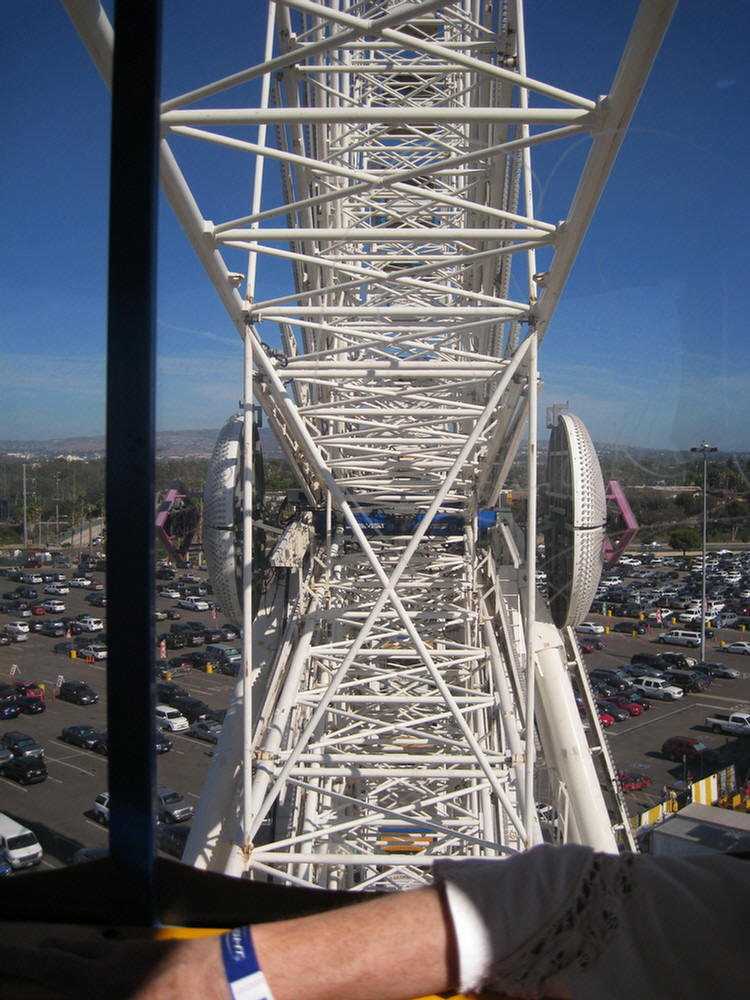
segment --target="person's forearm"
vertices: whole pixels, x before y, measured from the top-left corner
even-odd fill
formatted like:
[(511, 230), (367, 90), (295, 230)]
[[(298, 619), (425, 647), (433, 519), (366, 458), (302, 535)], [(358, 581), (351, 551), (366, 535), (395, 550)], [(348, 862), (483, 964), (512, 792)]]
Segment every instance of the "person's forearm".
[(252, 926), (252, 936), (259, 962), (275, 1000), (343, 1000), (401, 1000), (453, 988), (451, 926), (445, 918), (441, 898), (436, 889), (424, 889), (385, 897), (314, 916)]

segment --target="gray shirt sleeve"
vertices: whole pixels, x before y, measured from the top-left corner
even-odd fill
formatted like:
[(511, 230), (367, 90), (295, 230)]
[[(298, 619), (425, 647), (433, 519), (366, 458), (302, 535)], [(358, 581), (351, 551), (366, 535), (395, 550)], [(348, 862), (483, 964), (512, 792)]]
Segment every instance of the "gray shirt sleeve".
[(707, 990), (717, 996), (745, 995), (747, 982), (744, 959), (750, 927), (747, 903), (750, 880), (750, 862), (721, 855), (662, 857), (598, 854), (577, 844), (563, 847), (542, 846), (503, 860), (437, 861), (434, 876), (444, 895), (453, 920), (462, 989), (528, 998), (550, 997), (589, 1000), (666, 996), (705, 998)]

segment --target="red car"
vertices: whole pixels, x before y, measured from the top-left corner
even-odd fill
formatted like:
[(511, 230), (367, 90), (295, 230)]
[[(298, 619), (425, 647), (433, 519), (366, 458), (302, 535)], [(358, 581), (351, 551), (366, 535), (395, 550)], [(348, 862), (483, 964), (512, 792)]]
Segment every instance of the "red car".
[(623, 791), (636, 791), (652, 786), (652, 781), (646, 777), (632, 772), (626, 772), (618, 771), (618, 778)]
[(19, 696), (32, 697), (44, 700), (44, 690), (35, 682), (29, 682), (20, 680), (22, 681), (14, 681), (13, 686)]
[(618, 695), (609, 696), (608, 700), (629, 712), (631, 716), (637, 716), (643, 713), (643, 705), (633, 700), (626, 694), (616, 694)]

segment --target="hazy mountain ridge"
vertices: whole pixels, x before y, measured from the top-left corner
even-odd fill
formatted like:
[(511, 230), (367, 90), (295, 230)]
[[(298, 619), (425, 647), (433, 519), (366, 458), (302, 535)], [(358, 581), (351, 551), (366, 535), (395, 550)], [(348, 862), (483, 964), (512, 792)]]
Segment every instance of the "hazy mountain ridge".
[[(77, 459), (90, 460), (105, 457), (105, 439), (103, 435), (33, 441), (0, 440), (0, 454), (30, 460), (47, 460), (58, 457), (69, 457)], [(219, 429), (197, 429), (180, 431), (164, 431), (156, 433), (156, 456), (158, 460), (173, 458), (208, 458), (211, 454), (219, 433)], [(281, 457), (281, 451), (272, 432), (266, 427), (260, 427), (260, 433), (263, 452), (269, 458)]]
[[(87, 460), (105, 457), (105, 435), (52, 439), (41, 441), (0, 440), (0, 455), (25, 459), (30, 461), (66, 457)], [(170, 459), (205, 458), (210, 456), (219, 433), (218, 429), (197, 429), (193, 430), (156, 432), (156, 457), (160, 460)], [(662, 448), (650, 448), (593, 442), (600, 461), (626, 455), (632, 459), (671, 462), (679, 461), (691, 456), (689, 452)], [(282, 451), (269, 427), (260, 427), (261, 442), (264, 455), (269, 458), (282, 458)], [(539, 440), (539, 454), (546, 454), (546, 440)], [(526, 452), (523, 444), (519, 450), (519, 456)], [(723, 452), (715, 457), (720, 458)]]

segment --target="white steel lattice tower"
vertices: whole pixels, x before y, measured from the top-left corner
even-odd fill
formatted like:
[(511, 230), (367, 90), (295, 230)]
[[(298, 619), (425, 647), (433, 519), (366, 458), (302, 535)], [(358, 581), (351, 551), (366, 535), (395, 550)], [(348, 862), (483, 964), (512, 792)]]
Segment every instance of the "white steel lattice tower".
[[(435, 854), (499, 855), (525, 849), (551, 835), (611, 850), (630, 833), (599, 728), (584, 732), (569, 680), (581, 667), (567, 629), (557, 630), (535, 591), (537, 353), (671, 13), (672, 3), (648, 2), (639, 14), (609, 96), (592, 101), (527, 76), (522, 6), (494, 0), (281, 0), (270, 4), (265, 57), (247, 70), (163, 103), (162, 186), (244, 342), (246, 421), (256, 397), (297, 475), (310, 509), (289, 527), (275, 559), (295, 578), (284, 633), (268, 653), (272, 611), (262, 612), (251, 630), (252, 436), (245, 432), (243, 475), (230, 468), (224, 487), (244, 496), (245, 655), (254, 684), (239, 684), (188, 845), (186, 859), (197, 865), (307, 885), (362, 889), (420, 883)], [(205, 219), (171, 147), (190, 153), (187, 141), (255, 162), (253, 205), (220, 222)], [(590, 135), (590, 151), (564, 224), (536, 218), (532, 197), (532, 147)], [(528, 445), (529, 518), (521, 531), (501, 499), (521, 441)], [(293, 278), (287, 293), (267, 296), (263, 279), (265, 261), (288, 260)], [(86, 19), (84, 5), (69, 0), (70, 11), (88, 45), (101, 29)], [(236, 273), (237, 249), (247, 253), (247, 278)], [(278, 328), (281, 348), (267, 348), (271, 323)], [(251, 103), (242, 95), (260, 79), (260, 98)], [(281, 169), (281, 189), (268, 181), (274, 164)]]

